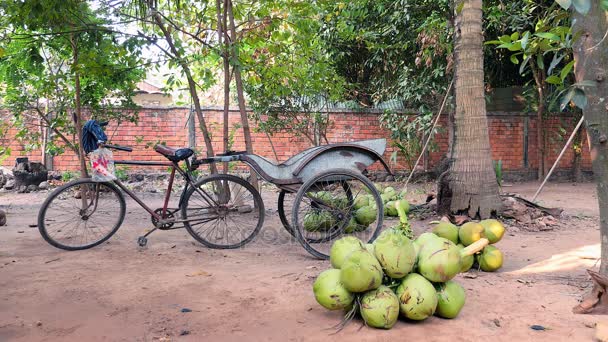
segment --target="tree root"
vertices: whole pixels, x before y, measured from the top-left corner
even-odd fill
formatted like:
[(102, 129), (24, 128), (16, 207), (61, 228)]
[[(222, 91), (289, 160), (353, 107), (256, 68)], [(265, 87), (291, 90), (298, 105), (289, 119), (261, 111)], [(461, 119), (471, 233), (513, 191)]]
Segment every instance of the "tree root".
[(582, 302), (573, 308), (573, 313), (578, 314), (608, 314), (608, 296), (607, 292), (608, 284), (608, 277), (602, 275), (595, 271), (587, 270), (594, 283), (594, 286), (591, 292), (584, 297)]

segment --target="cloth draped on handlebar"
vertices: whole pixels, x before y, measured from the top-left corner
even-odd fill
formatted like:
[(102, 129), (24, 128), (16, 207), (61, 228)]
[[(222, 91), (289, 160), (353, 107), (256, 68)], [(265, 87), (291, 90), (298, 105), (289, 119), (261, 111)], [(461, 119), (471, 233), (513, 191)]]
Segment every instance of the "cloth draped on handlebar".
[(104, 143), (107, 141), (107, 137), (100, 124), (97, 120), (88, 120), (83, 127), (82, 142), (81, 142), (84, 150), (87, 154), (97, 149), (99, 143)]
[(92, 170), (92, 181), (105, 182), (116, 180), (113, 156), (112, 152), (108, 148), (99, 147), (99, 144), (107, 142), (107, 137), (101, 126), (102, 124), (95, 120), (88, 120), (83, 127), (82, 142), (81, 141), (85, 153), (89, 154)]

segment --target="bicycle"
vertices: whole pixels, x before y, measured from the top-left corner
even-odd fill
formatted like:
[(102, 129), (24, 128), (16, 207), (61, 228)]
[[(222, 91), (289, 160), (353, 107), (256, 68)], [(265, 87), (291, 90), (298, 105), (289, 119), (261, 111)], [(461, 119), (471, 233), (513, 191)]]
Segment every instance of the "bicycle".
[[(252, 240), (260, 230), (264, 222), (264, 204), (260, 194), (250, 183), (234, 175), (214, 174), (195, 180), (192, 174), (200, 165), (227, 162), (244, 162), (264, 180), (279, 187), (281, 191), (278, 200), (279, 216), (284, 227), (309, 253), (318, 258), (328, 258), (331, 243), (343, 235), (354, 235), (366, 242), (372, 242), (378, 235), (382, 227), (383, 215), (383, 203), (375, 186), (363, 173), (368, 166), (379, 160), (390, 174), (390, 170), (381, 156), (386, 146), (386, 139), (376, 139), (349, 143), (330, 144), (307, 149), (278, 165), (258, 155), (231, 151), (198, 160), (191, 148), (172, 148), (162, 145), (155, 145), (154, 150), (168, 159), (168, 162), (145, 161), (115, 161), (115, 165), (166, 166), (171, 170), (163, 207), (153, 210), (118, 180), (99, 182), (84, 178), (70, 182), (54, 190), (43, 204), (38, 215), (38, 227), (43, 238), (53, 246), (67, 250), (81, 250), (96, 246), (108, 240), (120, 227), (125, 217), (126, 205), (124, 193), (130, 197), (150, 214), (154, 228), (137, 240), (142, 247), (147, 245), (147, 236), (156, 230), (185, 228), (194, 239), (210, 248), (228, 249), (241, 247)], [(356, 214), (355, 202), (359, 196), (366, 196), (375, 213), (366, 225), (353, 226)], [(176, 172), (186, 180), (176, 209), (168, 207)], [(131, 152), (133, 148), (106, 144), (107, 148)], [(310, 221), (320, 217), (324, 218), (324, 222), (319, 222), (311, 229)], [(106, 137), (100, 127), (93, 125), (94, 130)], [(291, 223), (286, 215), (291, 211)]]

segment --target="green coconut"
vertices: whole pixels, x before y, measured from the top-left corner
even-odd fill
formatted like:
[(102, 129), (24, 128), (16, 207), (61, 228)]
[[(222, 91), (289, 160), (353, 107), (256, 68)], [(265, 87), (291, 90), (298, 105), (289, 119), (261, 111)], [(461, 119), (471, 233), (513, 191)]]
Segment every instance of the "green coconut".
[(449, 222), (441, 221), (433, 227), (432, 231), (436, 236), (442, 237), (451, 241), (455, 244), (458, 244), (459, 240), (459, 231), (457, 226)]
[(397, 217), (398, 215), (397, 209), (395, 206), (395, 201), (388, 201), (384, 207), (385, 215), (393, 217)]
[(436, 283), (435, 286), (437, 292), (438, 302), (435, 314), (440, 317), (451, 319), (457, 317), (465, 303), (466, 295), (464, 288), (459, 284), (452, 280), (445, 283)]
[(434, 239), (438, 238), (438, 236), (432, 233), (428, 232), (424, 233), (423, 233), (417, 237), (414, 241), (414, 245), (415, 244), (419, 247), (421, 247), (427, 242)]
[(365, 206), (355, 211), (355, 218), (358, 223), (364, 226), (368, 226), (376, 220), (377, 213), (377, 209), (375, 209), (370, 206)]
[(350, 253), (342, 265), (341, 270), (341, 280), (347, 290), (357, 293), (373, 290), (379, 287), (382, 283), (383, 274), (381, 266), (376, 258), (364, 248)]
[(357, 231), (359, 225), (358, 224), (354, 217), (351, 217), (347, 226), (345, 227), (344, 232), (348, 234), (351, 234)]
[(325, 271), (324, 271), (318, 276), (313, 285), (313, 292), (318, 303), (325, 308), (331, 310), (347, 309), (353, 302), (355, 296), (344, 287), (340, 280), (340, 270), (336, 269), (330, 269)]
[(313, 232), (320, 230), (320, 229), (322, 225), (321, 219), (318, 212), (314, 211), (311, 211), (305, 214), (303, 221), (303, 226), (306, 231)]
[[(461, 255), (461, 266), (460, 273), (463, 273), (468, 271), (472, 266), (475, 260), (475, 259), (474, 255), (462, 255), (462, 252)], [(461, 244), (458, 244), (457, 247), (459, 247), (461, 251), (461, 253), (465, 246)]]
[(410, 239), (405, 236), (402, 232), (396, 229), (389, 229), (382, 232), (378, 238), (374, 241), (375, 255), (384, 270), (384, 273), (391, 278), (399, 279), (405, 277), (413, 268), (416, 261), (416, 252), (413, 244)]
[(383, 204), (387, 204), (388, 202), (392, 200), (392, 197), (388, 194), (383, 193), (380, 195), (381, 201), (382, 199)]
[(365, 293), (361, 299), (360, 312), (362, 317), (367, 325), (376, 328), (388, 329), (392, 328), (397, 321), (400, 309), (399, 301), (396, 295), (389, 287), (382, 285), (377, 289)]
[(461, 250), (454, 244), (445, 238), (437, 237), (438, 238), (427, 241), (420, 249), (418, 256), (418, 272), (427, 279), (433, 282), (445, 282), (451, 279), (460, 272), (462, 267), (461, 254)]
[(311, 196), (313, 197), (328, 204), (332, 204), (333, 202), (333, 197), (331, 193), (327, 191), (320, 191), (315, 193)]
[(356, 210), (357, 210), (364, 207), (369, 206), (370, 199), (369, 196), (365, 195), (358, 195), (355, 199), (353, 207), (355, 211)]
[(348, 208), (349, 208), (349, 202), (347, 197), (345, 196), (336, 196), (332, 201), (333, 206), (340, 209), (344, 210)]
[(396, 293), (400, 303), (400, 312), (407, 318), (413, 320), (423, 320), (433, 315), (437, 307), (438, 299), (435, 289), (431, 283), (422, 276), (416, 273), (411, 273), (404, 278), (398, 287)]
[(505, 231), (505, 227), (500, 221), (493, 219), (487, 219), (479, 222), (480, 225), (484, 227), (484, 234), (486, 238), (490, 241), (490, 244), (494, 244), (501, 240), (504, 235)]
[(373, 255), (375, 255), (375, 249), (374, 244), (370, 243), (366, 243), (365, 245), (365, 249)]
[[(403, 210), (405, 214), (408, 214), (410, 209), (410, 205), (409, 204), (405, 199), (402, 199), (395, 202), (395, 205), (397, 205)], [(399, 208), (396, 209), (399, 210)]]
[(499, 249), (494, 246), (489, 245), (485, 247), (481, 253), (481, 254), (477, 255), (477, 261), (480, 267), (484, 271), (489, 272), (493, 272), (497, 270), (502, 267), (503, 263), (503, 254)]
[(351, 235), (352, 236), (346, 236), (335, 241), (332, 246), (330, 250), (330, 261), (333, 268), (340, 269), (349, 254), (357, 250), (365, 249), (363, 242), (356, 237)]
[(467, 246), (479, 240), (484, 237), (484, 227), (478, 223), (474, 222), (467, 222), (460, 227), (459, 232), (459, 239), (463, 245)]
[(383, 194), (387, 196), (389, 200), (389, 201), (398, 199), (397, 198), (397, 194), (396, 190), (392, 187), (388, 187), (384, 189)]
[(319, 213), (319, 219), (321, 227), (324, 230), (328, 230), (332, 228), (336, 223), (336, 220), (330, 212), (324, 210)]

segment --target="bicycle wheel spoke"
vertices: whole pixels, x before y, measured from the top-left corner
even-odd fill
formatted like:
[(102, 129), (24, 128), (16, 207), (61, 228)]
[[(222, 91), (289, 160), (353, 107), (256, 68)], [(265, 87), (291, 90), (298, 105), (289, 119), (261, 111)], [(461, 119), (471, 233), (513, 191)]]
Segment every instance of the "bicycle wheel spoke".
[[(190, 191), (182, 208), (182, 216), (185, 221), (184, 225), (188, 231), (196, 240), (212, 248), (236, 248), (251, 240), (259, 230), (263, 222), (264, 206), (258, 193), (246, 181), (234, 176), (221, 174), (204, 178)], [(210, 199), (208, 199), (201, 195), (201, 190), (205, 190)]]

